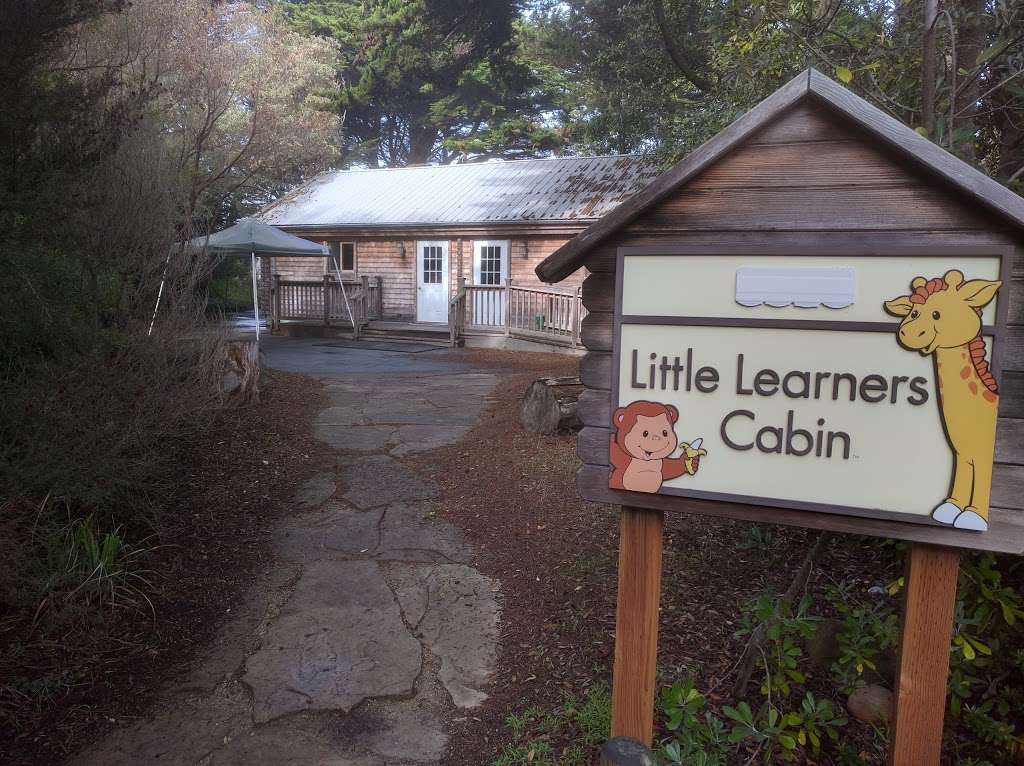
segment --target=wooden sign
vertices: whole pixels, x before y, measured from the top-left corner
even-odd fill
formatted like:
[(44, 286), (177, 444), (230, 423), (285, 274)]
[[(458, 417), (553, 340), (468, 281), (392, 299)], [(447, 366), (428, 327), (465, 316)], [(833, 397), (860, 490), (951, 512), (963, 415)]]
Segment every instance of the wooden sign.
[(1001, 249), (905, 249), (867, 256), (856, 251), (791, 248), (768, 251), (653, 246), (621, 249), (618, 255), (611, 424), (608, 488), (623, 492), (623, 502), (641, 508), (650, 494), (754, 505), (762, 509), (765, 522), (773, 521), (773, 508), (806, 510), (893, 522), (890, 535), (898, 538), (907, 523), (986, 532), (998, 407), (998, 359), (1003, 341), (1006, 307), (997, 294), (1008, 277), (1009, 259)]
[(896, 766), (939, 764), (960, 547), (1024, 554), (1024, 278), (1024, 199), (813, 69), (799, 75), (542, 262), (536, 269), (543, 282), (556, 282), (585, 266), (582, 379), (578, 488), (584, 499), (622, 505), (611, 733), (652, 741), (664, 513), (703, 514), (908, 540), (905, 597), (890, 762)]

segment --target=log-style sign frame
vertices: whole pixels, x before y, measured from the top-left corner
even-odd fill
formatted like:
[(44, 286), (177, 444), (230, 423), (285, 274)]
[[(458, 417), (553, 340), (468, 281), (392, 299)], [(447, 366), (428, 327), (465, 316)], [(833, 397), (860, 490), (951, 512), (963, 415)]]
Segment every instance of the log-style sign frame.
[[(868, 248), (861, 246), (841, 246), (823, 242), (821, 246), (747, 248), (731, 246), (703, 246), (660, 244), (626, 246), (617, 248), (612, 360), (611, 409), (620, 406), (621, 332), (623, 325), (672, 326), (711, 326), (759, 329), (835, 330), (855, 332), (882, 332), (894, 335), (899, 320), (873, 322), (853, 321), (684, 316), (623, 315), (624, 263), (627, 256), (681, 256), (698, 258), (702, 256), (750, 256), (754, 261), (768, 256), (811, 257), (940, 257), (966, 260), (974, 258), (999, 258), (999, 279), (1009, 288), (1014, 247), (963, 246)], [(956, 545), (970, 547), (961, 531), (940, 523), (925, 515), (905, 514), (870, 508), (672, 487), (664, 487), (656, 494), (615, 489), (607, 489), (616, 502), (633, 507), (692, 512), (691, 508), (666, 506), (665, 499), (675, 497), (697, 500), (721, 502), (726, 510), (732, 504), (754, 506), (764, 510), (764, 523), (787, 522), (772, 516), (775, 509), (808, 511), (833, 514), (860, 519), (893, 522), (890, 537), (901, 538), (900, 525), (907, 524), (949, 530), (956, 536)], [(995, 324), (983, 325), (981, 335), (994, 339), (989, 363), (998, 384), (1002, 383), (1001, 356), (1006, 337), (1009, 298), (1008, 288), (997, 296)], [(877, 525), (863, 533), (878, 535)], [(992, 529), (983, 533), (973, 533), (980, 537), (993, 534)], [(858, 532), (855, 521), (851, 532)], [(651, 500), (657, 497), (663, 498), (661, 502)]]

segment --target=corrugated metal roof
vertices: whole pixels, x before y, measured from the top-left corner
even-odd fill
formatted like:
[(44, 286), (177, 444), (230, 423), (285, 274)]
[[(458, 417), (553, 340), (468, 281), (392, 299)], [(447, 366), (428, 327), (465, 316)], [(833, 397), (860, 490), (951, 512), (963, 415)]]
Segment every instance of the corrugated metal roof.
[(619, 155), (592, 157), (571, 157), (387, 169), (336, 171), (324, 172), (263, 210), (258, 217), (262, 222), (278, 226), (384, 226), (388, 225), (589, 221), (597, 219), (644, 187), (659, 173), (652, 157)]

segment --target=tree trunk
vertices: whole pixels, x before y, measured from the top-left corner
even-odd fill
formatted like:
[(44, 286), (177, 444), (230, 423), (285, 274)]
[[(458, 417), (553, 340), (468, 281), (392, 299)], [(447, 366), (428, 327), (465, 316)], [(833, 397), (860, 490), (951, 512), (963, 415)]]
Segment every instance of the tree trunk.
[(922, 53), (922, 93), (921, 104), (922, 118), (921, 122), (931, 140), (935, 141), (937, 137), (935, 131), (936, 124), (935, 115), (936, 89), (936, 48), (935, 21), (937, 14), (937, 0), (925, 0), (924, 5)]
[(525, 429), (534, 433), (553, 434), (560, 430), (578, 430), (582, 427), (577, 414), (577, 400), (583, 388), (579, 377), (540, 378), (530, 384), (524, 396), (521, 411), (521, 421)]
[[(985, 0), (964, 0), (958, 4), (956, 59), (958, 70), (971, 71), (975, 68), (978, 56), (985, 49)], [(956, 129), (951, 145), (957, 155), (968, 161), (976, 160), (975, 120), (981, 89), (982, 77), (976, 77), (960, 91), (955, 100), (954, 113), (959, 115), (947, 129), (951, 130)], [(959, 75), (953, 81), (960, 82)]]
[(409, 126), (409, 133), (410, 144), (408, 158), (408, 165), (418, 165), (427, 164), (430, 160), (438, 134), (436, 128), (429, 126)]
[(237, 406), (259, 402), (259, 384), (261, 367), (259, 347), (255, 339), (230, 339), (225, 342), (225, 364), (221, 384), (221, 389), (229, 404)]
[[(986, 102), (997, 109), (993, 118), (998, 128), (998, 163), (995, 176), (1002, 182), (1020, 181), (1024, 176), (1024, 123), (1014, 109), (1014, 95), (1004, 88), (995, 91)], [(1011, 74), (1009, 67), (1002, 67), (994, 72), (994, 78), (998, 83)]]

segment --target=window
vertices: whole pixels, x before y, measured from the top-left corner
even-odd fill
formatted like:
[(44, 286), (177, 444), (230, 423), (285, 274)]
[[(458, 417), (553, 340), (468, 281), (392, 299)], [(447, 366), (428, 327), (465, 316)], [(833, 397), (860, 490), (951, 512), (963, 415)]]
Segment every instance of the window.
[(328, 266), (331, 273), (340, 268), (342, 272), (355, 272), (355, 245), (351, 242), (342, 242), (334, 241), (328, 243), (330, 253), (330, 257)]
[(488, 245), (480, 248), (479, 285), (500, 285), (502, 274), (502, 250), (501, 246)]
[(422, 247), (422, 257), (423, 261), (422, 266), (423, 279), (422, 280), (424, 284), (441, 284), (443, 280), (442, 277), (442, 247), (434, 245), (430, 245)]

